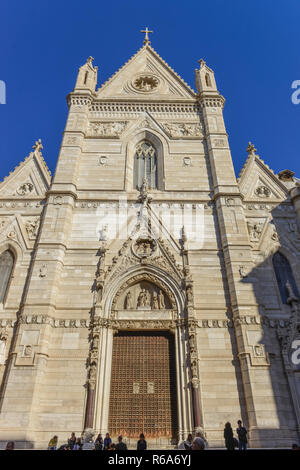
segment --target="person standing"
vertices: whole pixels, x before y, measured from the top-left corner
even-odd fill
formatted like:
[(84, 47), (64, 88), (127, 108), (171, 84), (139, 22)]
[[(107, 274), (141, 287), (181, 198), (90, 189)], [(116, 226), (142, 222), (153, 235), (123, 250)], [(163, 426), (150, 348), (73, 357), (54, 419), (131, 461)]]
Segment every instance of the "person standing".
[(118, 438), (118, 444), (116, 444), (115, 449), (116, 450), (120, 451), (124, 451), (128, 450), (127, 447), (127, 445), (123, 442), (122, 441), (123, 438), (121, 434)]
[(110, 437), (109, 433), (106, 433), (106, 435), (104, 441), (104, 450), (108, 450), (109, 448), (112, 443), (112, 441)]
[(225, 425), (224, 433), (225, 445), (228, 451), (229, 450), (234, 450), (235, 448), (235, 444), (233, 435), (233, 431), (231, 425), (231, 423), (227, 422)]
[(95, 450), (103, 450), (103, 439), (101, 434), (98, 434), (97, 439), (95, 441)]
[(75, 446), (76, 441), (76, 437), (74, 432), (72, 432), (71, 436), (68, 440), (68, 445), (72, 451), (74, 444)]
[(137, 450), (147, 450), (147, 443), (145, 439), (145, 437), (143, 433), (141, 433), (139, 437), (140, 437), (139, 441), (137, 443)]
[(242, 421), (240, 420), (237, 421), (238, 426), (236, 430), (238, 437), (239, 450), (247, 450), (247, 432), (246, 428), (242, 426)]
[(81, 439), (79, 438), (77, 438), (72, 450), (81, 450), (82, 446)]
[(183, 445), (184, 443), (184, 449), (187, 450), (191, 450), (192, 448), (193, 442), (193, 438), (192, 434), (189, 434), (187, 438), (184, 442)]

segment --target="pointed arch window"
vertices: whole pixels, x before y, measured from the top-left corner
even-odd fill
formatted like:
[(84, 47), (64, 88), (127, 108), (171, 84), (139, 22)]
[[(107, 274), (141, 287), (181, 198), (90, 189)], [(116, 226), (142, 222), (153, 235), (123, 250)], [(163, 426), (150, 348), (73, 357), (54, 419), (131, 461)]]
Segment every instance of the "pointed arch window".
[(299, 294), (290, 264), (286, 257), (282, 253), (278, 252), (274, 254), (272, 260), (274, 269), (281, 298), (283, 304), (287, 304), (287, 300), (289, 295), (286, 284), (288, 280), (295, 295), (299, 298)]
[(14, 263), (14, 257), (13, 253), (9, 250), (6, 250), (1, 254), (0, 259), (0, 303), (3, 303), (6, 296), (9, 284), (12, 274)]
[(142, 141), (137, 145), (134, 160), (134, 180), (133, 184), (135, 189), (140, 189), (143, 183), (144, 179), (146, 180), (150, 189), (157, 189), (157, 153), (155, 148), (150, 142), (146, 141)]

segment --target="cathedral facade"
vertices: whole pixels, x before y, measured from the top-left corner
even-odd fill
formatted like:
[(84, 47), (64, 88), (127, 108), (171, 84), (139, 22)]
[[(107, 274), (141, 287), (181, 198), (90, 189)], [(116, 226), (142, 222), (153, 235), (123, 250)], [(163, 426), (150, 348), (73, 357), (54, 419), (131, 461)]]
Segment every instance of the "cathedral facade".
[(75, 88), (67, 97), (69, 111), (55, 173), (52, 178), (43, 157), (41, 140), (36, 142), (31, 153), (0, 185), (0, 441), (15, 440), (18, 447), (44, 448), (55, 433), (62, 444), (72, 430), (78, 435), (87, 429), (116, 436), (122, 434), (131, 447), (143, 431), (151, 448), (173, 448), (191, 432), (203, 431), (211, 447), (224, 447), (223, 424), (241, 419), (249, 431), (249, 442), (251, 447), (288, 447), (299, 440), (300, 418), (300, 219), (300, 186), (292, 171), (283, 169), (277, 176), (260, 158), (252, 144), (247, 145), (248, 156), (239, 177), (235, 176), (223, 115), (224, 99), (217, 89), (214, 73), (202, 59), (195, 73), (196, 91), (189, 87), (152, 47), (146, 35), (143, 47), (105, 83), (97, 89), (98, 71), (91, 56), (79, 70)]

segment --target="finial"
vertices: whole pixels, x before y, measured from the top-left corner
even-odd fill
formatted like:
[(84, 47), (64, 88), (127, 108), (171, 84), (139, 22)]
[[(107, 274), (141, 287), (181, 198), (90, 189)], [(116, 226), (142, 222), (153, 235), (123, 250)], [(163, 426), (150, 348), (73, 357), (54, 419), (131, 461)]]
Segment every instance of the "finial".
[(252, 143), (250, 142), (249, 142), (246, 151), (247, 149), (247, 153), (251, 155), (251, 154), (255, 154), (256, 150), (256, 149)]
[(198, 62), (200, 65), (200, 69), (203, 68), (206, 64), (206, 63), (203, 59), (199, 59), (201, 60), (198, 60)]
[(146, 27), (145, 30), (141, 30), (142, 33), (145, 33), (145, 37), (143, 43), (145, 45), (150, 44), (150, 42), (149, 38), (148, 33), (153, 33), (153, 31), (148, 30), (148, 27)]
[(32, 148), (36, 151), (40, 152), (43, 148), (43, 146), (41, 140), (42, 139), (38, 139), (35, 143)]

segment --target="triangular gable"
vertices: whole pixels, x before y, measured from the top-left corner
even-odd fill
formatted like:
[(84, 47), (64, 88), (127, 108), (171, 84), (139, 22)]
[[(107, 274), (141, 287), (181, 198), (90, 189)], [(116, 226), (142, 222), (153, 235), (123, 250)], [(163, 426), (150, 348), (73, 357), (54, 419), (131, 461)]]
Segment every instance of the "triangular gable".
[(41, 153), (41, 149), (42, 147), (40, 141), (33, 147), (34, 151), (11, 172), (9, 176), (4, 178), (4, 179), (0, 184), (0, 198), (15, 197), (20, 197), (27, 198), (41, 196), (39, 197), (44, 197), (46, 192), (49, 188), (51, 183), (51, 175), (49, 170)]
[(107, 81), (97, 90), (97, 98), (101, 99), (106, 98), (118, 98), (150, 100), (165, 99), (174, 100), (178, 99), (185, 100), (195, 100), (196, 96), (195, 92), (189, 86), (157, 53), (151, 46), (145, 45), (121, 68)]
[(259, 156), (253, 153), (250, 153), (240, 173), (238, 180), (238, 184), (241, 192), (245, 200), (265, 201), (268, 200), (283, 200), (288, 198), (288, 191), (286, 187), (268, 166), (264, 162)]

